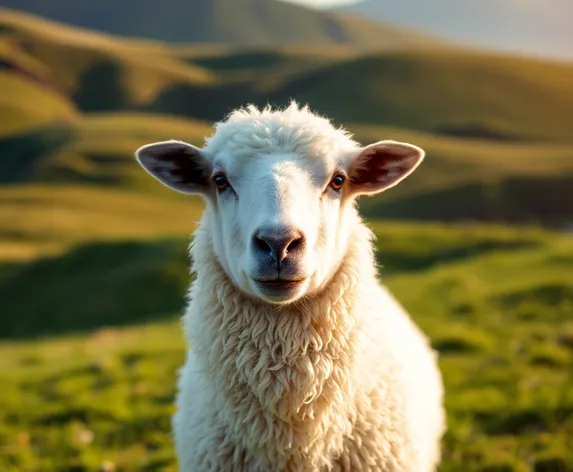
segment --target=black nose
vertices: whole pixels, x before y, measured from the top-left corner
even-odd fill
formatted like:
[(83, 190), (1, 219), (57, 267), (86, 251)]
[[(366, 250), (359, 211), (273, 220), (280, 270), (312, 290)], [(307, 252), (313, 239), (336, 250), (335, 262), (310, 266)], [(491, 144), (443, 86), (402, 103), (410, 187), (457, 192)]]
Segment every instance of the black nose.
[(255, 233), (253, 240), (255, 251), (264, 254), (268, 254), (278, 263), (284, 260), (289, 253), (293, 253), (302, 249), (304, 242), (304, 238), (301, 232), (297, 230), (287, 229), (262, 228)]

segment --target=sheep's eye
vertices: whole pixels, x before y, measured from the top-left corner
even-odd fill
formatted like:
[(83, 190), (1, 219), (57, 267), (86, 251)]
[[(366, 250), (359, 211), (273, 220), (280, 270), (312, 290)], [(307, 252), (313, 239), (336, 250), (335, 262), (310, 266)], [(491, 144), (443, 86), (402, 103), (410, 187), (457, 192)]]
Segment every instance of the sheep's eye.
[(221, 175), (219, 175), (214, 178), (215, 186), (220, 190), (225, 190), (229, 185), (229, 183), (225, 176)]
[(332, 188), (337, 191), (341, 189), (345, 181), (345, 178), (341, 175), (337, 175), (331, 180), (330, 184), (331, 188)]

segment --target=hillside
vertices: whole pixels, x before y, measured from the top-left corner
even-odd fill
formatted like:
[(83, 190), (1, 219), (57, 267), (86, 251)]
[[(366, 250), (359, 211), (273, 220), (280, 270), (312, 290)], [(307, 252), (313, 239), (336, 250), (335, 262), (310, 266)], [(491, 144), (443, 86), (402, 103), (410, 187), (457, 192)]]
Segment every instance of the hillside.
[(355, 123), (375, 123), (452, 135), (467, 135), (489, 139), (516, 140), (553, 140), (570, 141), (573, 127), (573, 66), (541, 61), (521, 59), (509, 56), (467, 52), (434, 52), (428, 51), (379, 54), (349, 60), (296, 76), (269, 95), (272, 101), (281, 102), (291, 95), (312, 104), (316, 108), (340, 121)]
[[(180, 220), (181, 211), (198, 212), (203, 205), (200, 199), (189, 200), (159, 185), (135, 165), (132, 151), (143, 142), (177, 137), (201, 146), (204, 136), (212, 131), (206, 123), (157, 115), (115, 114), (91, 114), (78, 125), (35, 130), (15, 138), (0, 140), (0, 175), (10, 186), (0, 190), (0, 215), (12, 222), (7, 234), (15, 234), (5, 240), (0, 230), (0, 247), (18, 247), (18, 253), (29, 253), (27, 240), (43, 240), (47, 247), (52, 240), (73, 239), (78, 230), (85, 227), (94, 237), (102, 237), (101, 231), (129, 227), (145, 231), (138, 219), (151, 209), (160, 215), (163, 228), (188, 231), (193, 227)], [(360, 142), (370, 142), (383, 138), (391, 138), (418, 143), (427, 150), (428, 158), (418, 171), (396, 188), (375, 198), (361, 198), (360, 209), (367, 217), (457, 220), (472, 219), (503, 222), (538, 222), (561, 225), (571, 221), (573, 149), (570, 145), (499, 142), (453, 137), (437, 137), (431, 134), (386, 128), (350, 125)], [(111, 210), (97, 211), (97, 205), (81, 206), (90, 202), (106, 202), (106, 206), (113, 209), (114, 219), (101, 218)], [(54, 215), (67, 208), (67, 199), (75, 201), (73, 212), (64, 210), (65, 219), (55, 219)], [(45, 222), (46, 192), (53, 196), (52, 209)]]
[(292, 97), (311, 104), (314, 109), (331, 116), (340, 123), (365, 123), (488, 139), (570, 141), (573, 127), (573, 65), (522, 59), (509, 56), (459, 51), (392, 52), (359, 55), (337, 49), (303, 48), (212, 49), (183, 47), (171, 48), (160, 44), (134, 41), (73, 29), (25, 15), (0, 13), (0, 59), (4, 62), (1, 71), (11, 82), (21, 81), (21, 88), (36, 85), (53, 100), (32, 115), (26, 93), (18, 91), (2, 100), (9, 100), (10, 108), (21, 99), (22, 115), (34, 120), (43, 114), (69, 121), (75, 112), (138, 111), (173, 114), (209, 121), (218, 120), (231, 109), (249, 102), (285, 104)]
[[(133, 150), (151, 140), (179, 138), (201, 146), (213, 123), (233, 108), (248, 102), (286, 104), (292, 97), (333, 118), (336, 124), (346, 125), (362, 143), (391, 138), (417, 143), (428, 151), (428, 160), (411, 178), (387, 194), (360, 203), (364, 214), (377, 217), (532, 222), (563, 225), (571, 221), (573, 158), (571, 130), (573, 126), (573, 66), (490, 54), (452, 51), (389, 52), (363, 55), (344, 48), (302, 47), (230, 48), (218, 46), (169, 46), (159, 43), (121, 38), (65, 26), (23, 14), (5, 13), (0, 14), (0, 79), (10, 92), (0, 97), (0, 184), (25, 185), (33, 192), (38, 184), (69, 188), (72, 195), (78, 185), (88, 185), (92, 194), (114, 194), (113, 188), (141, 192), (167, 209), (178, 198), (157, 185), (134, 165)], [(34, 211), (28, 206), (15, 210), (9, 201), (5, 211)], [(16, 251), (23, 257), (30, 253), (25, 243)], [(29, 232), (16, 218), (14, 231)], [(2, 242), (4, 248), (14, 247), (12, 240)]]
[(127, 0), (118, 8), (117, 3), (111, 0), (87, 0), (80, 3), (68, 0), (56, 0), (48, 2), (40, 0), (3, 0), (2, 7), (18, 10), (80, 27), (123, 36), (145, 38), (176, 43), (223, 44), (238, 46), (262, 46), (291, 44), (343, 46), (369, 50), (398, 46), (411, 47), (440, 42), (430, 36), (373, 22), (346, 14), (330, 12), (321, 12), (276, 0)]
[(573, 3), (569, 0), (524, 1), (520, 0), (486, 0), (478, 1), (440, 0), (400, 0), (399, 2), (387, 0), (363, 0), (335, 10), (360, 14), (365, 18), (373, 19), (423, 31), (429, 34), (437, 34), (453, 42), (500, 50), (573, 60)]

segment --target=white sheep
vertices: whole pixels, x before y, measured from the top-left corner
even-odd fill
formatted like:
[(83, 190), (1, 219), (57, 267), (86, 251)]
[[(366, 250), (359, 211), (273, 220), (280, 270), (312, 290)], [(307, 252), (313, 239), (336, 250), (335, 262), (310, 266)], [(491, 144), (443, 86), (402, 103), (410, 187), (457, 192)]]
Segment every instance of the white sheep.
[(440, 445), (445, 428), (442, 379), (430, 344), (391, 294), (378, 281), (370, 233), (355, 208), (358, 195), (373, 195), (399, 183), (423, 161), (425, 151), (414, 145), (385, 140), (361, 148), (345, 130), (334, 128), (330, 121), (293, 102), (287, 109), (246, 107), (232, 112), (201, 148), (173, 140), (145, 145), (136, 151), (137, 162), (160, 182), (179, 192), (202, 195), (207, 205), (190, 249), (195, 280), (191, 286), (184, 326), (190, 348), (179, 379), (173, 427), (179, 468), (186, 472), (227, 471), (394, 471), (427, 472), (436, 470), (441, 458)]

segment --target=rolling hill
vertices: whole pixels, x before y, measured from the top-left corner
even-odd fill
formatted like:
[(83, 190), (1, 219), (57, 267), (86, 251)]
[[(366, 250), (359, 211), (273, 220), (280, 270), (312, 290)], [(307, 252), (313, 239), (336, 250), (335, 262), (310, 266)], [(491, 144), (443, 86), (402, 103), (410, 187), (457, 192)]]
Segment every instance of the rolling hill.
[(492, 0), (472, 1), (446, 0), (401, 0), (397, 2), (389, 0), (363, 0), (335, 10), (336, 11), (357, 13), (366, 18), (379, 20), (441, 36), (453, 42), (507, 51), (573, 60), (573, 3), (568, 0)]
[(570, 140), (573, 127), (573, 66), (541, 61), (527, 60), (500, 55), (462, 52), (437, 52), (428, 51), (376, 54), (349, 60), (296, 76), (270, 94), (271, 100), (281, 103), (291, 96), (310, 103), (316, 108), (340, 121), (355, 123), (375, 123), (445, 134), (512, 140)]
[[(0, 13), (0, 58), (3, 62), (2, 72), (6, 79), (27, 87), (37, 84), (54, 102), (60, 96), (61, 104), (48, 103), (37, 112), (39, 117), (52, 107), (54, 116), (69, 117), (74, 109), (82, 112), (139, 111), (174, 114), (209, 121), (218, 120), (231, 109), (248, 102), (285, 104), (291, 98), (310, 103), (317, 110), (343, 123), (374, 124), (429, 131), (434, 133), (511, 140), (570, 140), (573, 126), (573, 65), (522, 59), (509, 56), (453, 50), (434, 50), (359, 54), (337, 49), (284, 47), (231, 50), (223, 48), (170, 48), (163, 44), (133, 41), (69, 28), (22, 14)], [(22, 107), (31, 108), (25, 93), (17, 91), (6, 96), (11, 107), (16, 100), (24, 100)]]
[(122, 36), (144, 38), (177, 43), (222, 44), (238, 46), (260, 46), (293, 44), (304, 45), (338, 45), (369, 50), (399, 46), (404, 47), (422, 46), (429, 43), (440, 43), (438, 39), (412, 31), (384, 25), (347, 14), (318, 11), (275, 0), (127, 0), (118, 8), (117, 3), (111, 0), (87, 0), (80, 3), (68, 0), (56, 0), (49, 2), (38, 0), (3, 0), (2, 7), (15, 9), (72, 25)]
[[(573, 158), (573, 66), (501, 55), (452, 50), (394, 51), (361, 54), (346, 48), (300, 47), (231, 48), (220, 46), (170, 46), (161, 43), (121, 38), (65, 26), (22, 13), (0, 13), (0, 82), (8, 83), (10, 93), (0, 95), (0, 184), (18, 186), (51, 185), (72, 190), (79, 185), (89, 186), (94, 195), (120, 189), (155, 195), (166, 208), (176, 198), (137, 169), (133, 160), (133, 149), (150, 140), (177, 138), (201, 145), (214, 120), (222, 118), (230, 109), (247, 103), (284, 105), (293, 97), (349, 128), (364, 143), (391, 138), (417, 143), (426, 149), (429, 157), (419, 171), (396, 189), (360, 204), (365, 215), (378, 217), (533, 222), (562, 225), (571, 222)], [(14, 247), (12, 239), (3, 241), (3, 248)], [(31, 254), (30, 249), (20, 248), (18, 254)], [(27, 234), (27, 227), (12, 229)]]
[[(18, 99), (23, 110), (31, 109), (26, 93), (16, 90), (16, 86), (31, 88), (35, 83), (50, 100), (35, 113), (21, 113), (35, 120), (50, 113), (64, 120), (72, 119), (74, 110), (85, 112), (135, 111), (173, 114), (208, 121), (218, 120), (231, 109), (249, 102), (285, 104), (291, 98), (310, 103), (312, 107), (342, 123), (374, 124), (429, 131), (439, 134), (481, 137), (488, 139), (570, 141), (573, 124), (573, 66), (546, 61), (521, 59), (509, 56), (453, 50), (434, 50), (359, 54), (334, 48), (269, 47), (244, 49), (169, 47), (162, 44), (134, 41), (75, 29), (16, 13), (0, 13), (0, 58), (3, 63), (1, 72), (16, 91), (3, 97), (11, 108)], [(11, 119), (11, 133), (19, 121)]]

